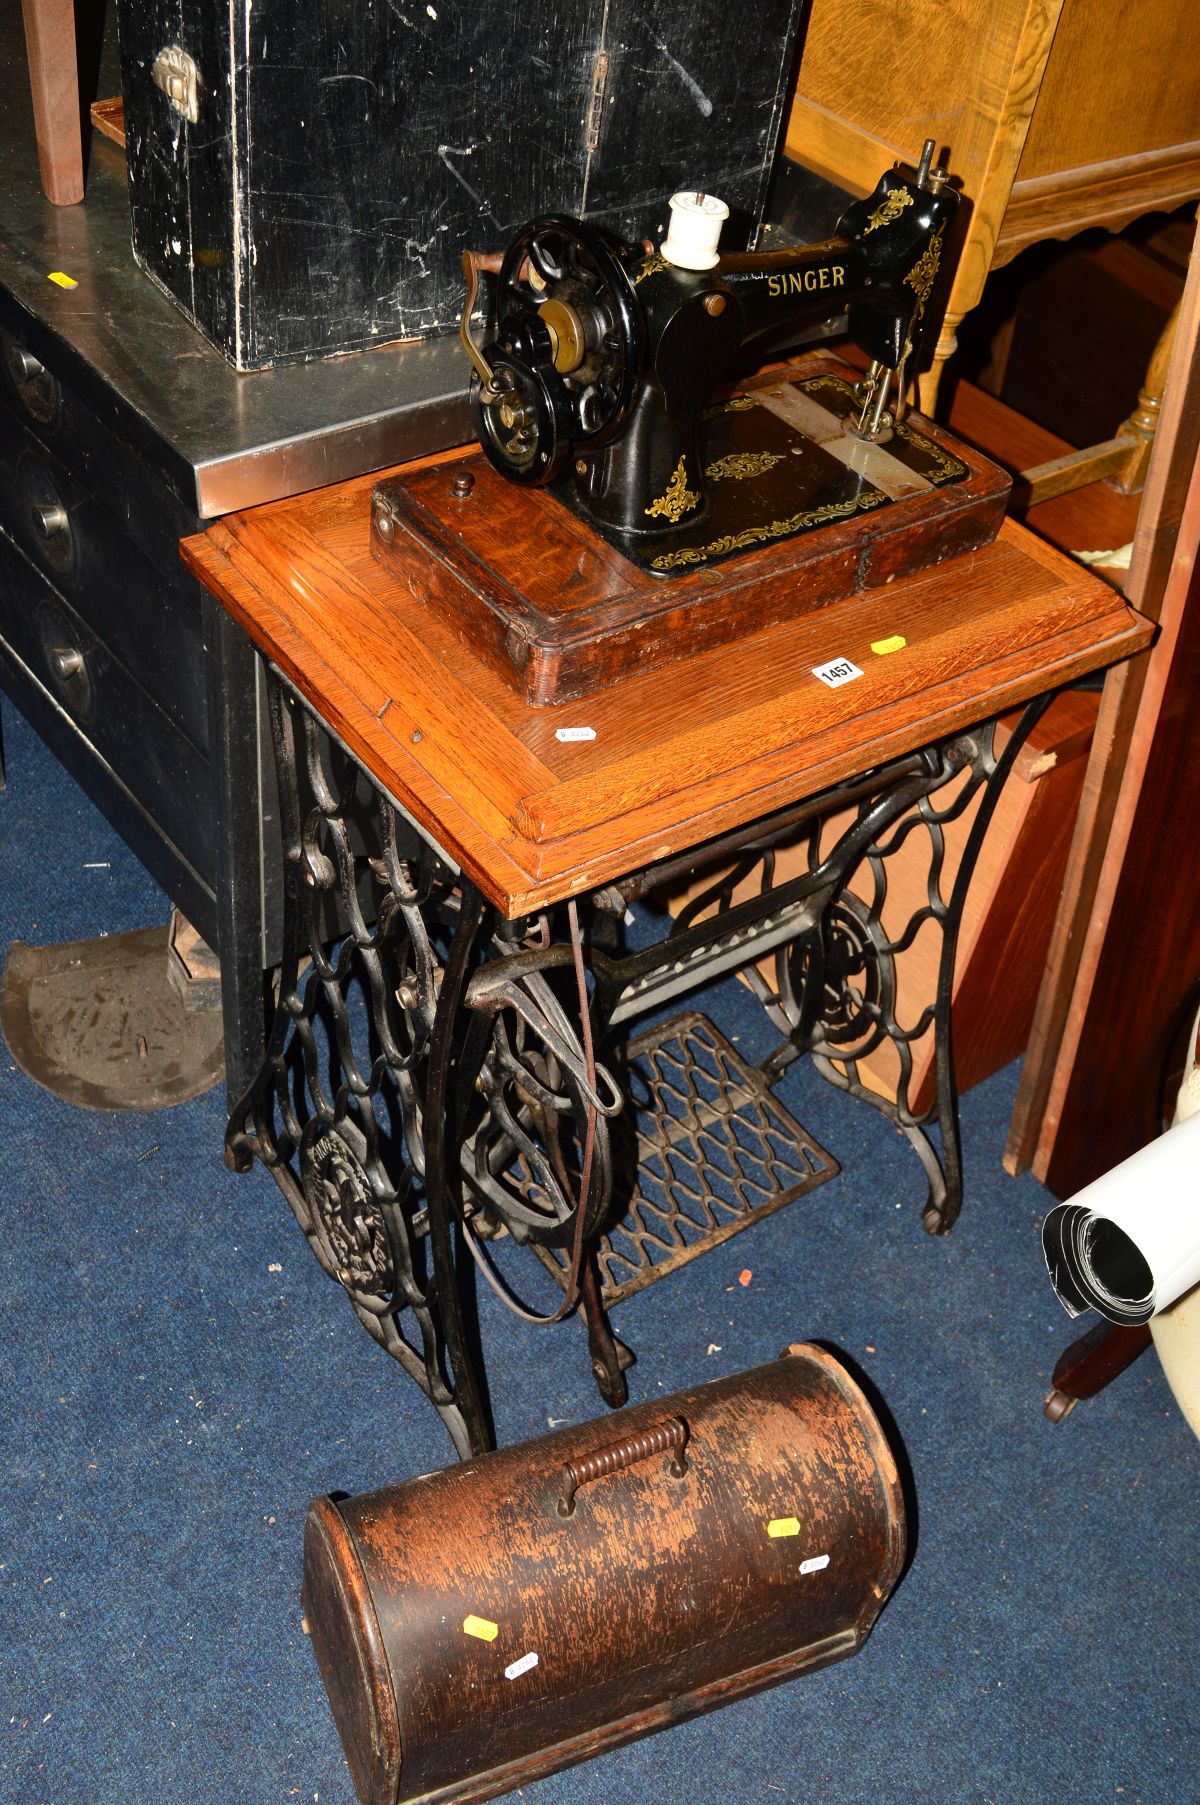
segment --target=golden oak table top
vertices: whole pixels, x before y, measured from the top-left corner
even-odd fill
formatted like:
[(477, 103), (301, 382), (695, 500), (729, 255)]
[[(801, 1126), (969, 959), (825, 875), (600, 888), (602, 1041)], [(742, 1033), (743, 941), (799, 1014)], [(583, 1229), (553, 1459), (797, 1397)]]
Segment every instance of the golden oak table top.
[[(371, 549), (371, 493), (378, 474), (227, 517), (181, 547), (184, 560), (371, 774), (507, 915), (521, 914), (616, 878), (1005, 710), (1143, 648), (1153, 631), (1111, 588), (1022, 528), (1007, 521), (993, 545), (928, 571), (805, 613), (750, 636), (557, 708), (526, 706), (503, 676), (387, 571)], [(826, 687), (813, 668), (847, 658), (863, 675), (837, 688)], [(561, 740), (559, 729), (591, 728), (595, 738)]]

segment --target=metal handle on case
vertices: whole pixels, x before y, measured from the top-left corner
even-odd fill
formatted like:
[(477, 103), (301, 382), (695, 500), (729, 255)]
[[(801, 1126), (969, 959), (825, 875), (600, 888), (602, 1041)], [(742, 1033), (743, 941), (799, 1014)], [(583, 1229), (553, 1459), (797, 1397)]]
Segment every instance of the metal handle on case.
[(671, 1417), (658, 1427), (633, 1435), (564, 1465), (562, 1473), (562, 1492), (557, 1505), (558, 1514), (565, 1518), (574, 1514), (576, 1493), (584, 1484), (606, 1475), (614, 1473), (669, 1449), (674, 1450), (674, 1457), (668, 1470), (673, 1477), (682, 1478), (687, 1472), (685, 1450), (690, 1434), (689, 1426), (682, 1417)]

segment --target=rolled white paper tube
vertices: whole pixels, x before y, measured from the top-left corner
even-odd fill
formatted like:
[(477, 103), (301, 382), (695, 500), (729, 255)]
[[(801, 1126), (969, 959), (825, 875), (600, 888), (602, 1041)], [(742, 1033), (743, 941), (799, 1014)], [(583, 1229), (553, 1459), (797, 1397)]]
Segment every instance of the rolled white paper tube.
[(1200, 1282), (1200, 1117), (1199, 1113), (1178, 1124), (1051, 1212), (1043, 1225), (1042, 1242), (1050, 1278), (1063, 1305), (1073, 1317), (1089, 1306), (1116, 1324), (1144, 1323)]

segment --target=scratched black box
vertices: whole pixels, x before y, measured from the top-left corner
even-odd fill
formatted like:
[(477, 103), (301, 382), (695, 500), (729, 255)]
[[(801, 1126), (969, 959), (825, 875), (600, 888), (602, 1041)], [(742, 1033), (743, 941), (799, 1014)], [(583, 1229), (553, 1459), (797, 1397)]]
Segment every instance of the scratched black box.
[(461, 250), (502, 248), (528, 218), (561, 210), (640, 237), (665, 219), (667, 197), (680, 187), (704, 187), (735, 209), (723, 248), (745, 247), (759, 219), (781, 124), (802, 0), (759, 0), (750, 8), (719, 0), (389, 0), (118, 0), (134, 249), (139, 262), (240, 369), (321, 356), (444, 331), (456, 324), (462, 296)]

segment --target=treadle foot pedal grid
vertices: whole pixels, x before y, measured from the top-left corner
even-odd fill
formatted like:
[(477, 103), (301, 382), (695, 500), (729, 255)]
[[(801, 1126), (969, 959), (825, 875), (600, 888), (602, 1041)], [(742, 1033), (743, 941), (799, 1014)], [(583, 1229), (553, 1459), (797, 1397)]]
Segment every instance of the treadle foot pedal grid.
[[(625, 1075), (636, 1120), (637, 1172), (626, 1213), (603, 1234), (597, 1249), (604, 1303), (608, 1308), (709, 1251), (758, 1220), (787, 1205), (837, 1174), (839, 1163), (780, 1104), (759, 1071), (744, 1060), (708, 1018), (697, 1012), (684, 1012), (630, 1040)], [(534, 1250), (561, 1285), (565, 1284), (570, 1264), (563, 1250), (538, 1246)]]

